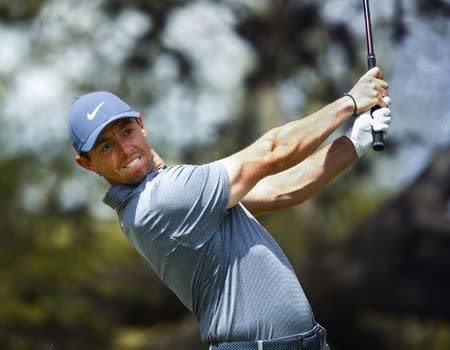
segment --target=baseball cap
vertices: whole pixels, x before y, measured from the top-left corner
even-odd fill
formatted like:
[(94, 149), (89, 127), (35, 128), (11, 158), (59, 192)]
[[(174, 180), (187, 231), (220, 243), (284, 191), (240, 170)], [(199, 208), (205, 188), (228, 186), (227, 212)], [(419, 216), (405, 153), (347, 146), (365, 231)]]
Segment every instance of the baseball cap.
[(135, 111), (126, 103), (117, 96), (112, 93), (105, 91), (95, 91), (78, 97), (73, 104), (69, 113), (69, 136), (73, 146), (78, 153), (87, 152), (93, 148), (97, 138), (105, 127), (111, 123), (119, 119), (132, 117), (136, 118), (140, 115)]

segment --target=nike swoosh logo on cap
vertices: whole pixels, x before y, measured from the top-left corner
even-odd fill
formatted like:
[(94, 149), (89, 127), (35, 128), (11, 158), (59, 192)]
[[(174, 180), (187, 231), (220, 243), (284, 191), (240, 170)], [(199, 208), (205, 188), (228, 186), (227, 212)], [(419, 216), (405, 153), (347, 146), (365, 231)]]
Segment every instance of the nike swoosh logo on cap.
[(93, 120), (95, 117), (97, 113), (104, 103), (104, 101), (100, 103), (91, 113), (87, 113), (87, 119), (89, 120)]

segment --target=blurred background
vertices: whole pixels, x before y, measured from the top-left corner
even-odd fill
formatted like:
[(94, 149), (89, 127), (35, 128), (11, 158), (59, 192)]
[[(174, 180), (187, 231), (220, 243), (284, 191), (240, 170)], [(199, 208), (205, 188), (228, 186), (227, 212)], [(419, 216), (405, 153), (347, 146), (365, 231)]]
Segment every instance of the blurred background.
[[(100, 178), (76, 168), (66, 130), (67, 111), (77, 96), (92, 90), (108, 90), (118, 94), (143, 115), (151, 144), (169, 164), (210, 162), (243, 148), (269, 128), (310, 113), (346, 93), (367, 69), (362, 1), (252, 0), (197, 1), (167, 0), (0, 0), (0, 348), (9, 350), (74, 349), (109, 349), (116, 350), (203, 349), (195, 320), (157, 278), (122, 235), (113, 211), (100, 202), (108, 186)], [(262, 217), (263, 224), (271, 231), (289, 257), (312, 304), (317, 320), (328, 329), (330, 345), (336, 350), (450, 349), (450, 0), (378, 0), (371, 3), (376, 56), (391, 87), (393, 121), (385, 153), (369, 154), (313, 199), (296, 208)]]

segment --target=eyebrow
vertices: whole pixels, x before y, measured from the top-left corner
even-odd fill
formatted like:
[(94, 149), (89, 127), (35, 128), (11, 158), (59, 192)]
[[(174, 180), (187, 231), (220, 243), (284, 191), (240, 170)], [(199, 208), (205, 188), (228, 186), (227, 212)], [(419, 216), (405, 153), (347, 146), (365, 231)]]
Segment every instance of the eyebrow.
[[(115, 124), (119, 125), (119, 129), (122, 130), (131, 123), (134, 121), (130, 118), (131, 119), (123, 119), (112, 123), (109, 127), (111, 127)], [(108, 137), (104, 137), (101, 133), (100, 135), (97, 139), (94, 145), (94, 149), (95, 148), (104, 143), (108, 141), (109, 139)]]
[(108, 141), (108, 138), (103, 137), (99, 137), (95, 143), (94, 148), (96, 148), (102, 144)]

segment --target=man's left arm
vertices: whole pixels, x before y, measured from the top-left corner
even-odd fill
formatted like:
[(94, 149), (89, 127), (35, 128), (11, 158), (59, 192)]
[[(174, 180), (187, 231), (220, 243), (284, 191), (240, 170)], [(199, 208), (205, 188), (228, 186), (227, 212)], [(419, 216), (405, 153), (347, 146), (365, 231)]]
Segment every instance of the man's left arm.
[(257, 215), (266, 212), (274, 211), (300, 204), (317, 193), (339, 174), (354, 162), (357, 158), (354, 145), (349, 138), (343, 136), (319, 150), (299, 164), (289, 169), (277, 174), (262, 179), (246, 196), (242, 201), (244, 205), (253, 215)]

